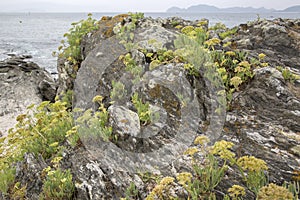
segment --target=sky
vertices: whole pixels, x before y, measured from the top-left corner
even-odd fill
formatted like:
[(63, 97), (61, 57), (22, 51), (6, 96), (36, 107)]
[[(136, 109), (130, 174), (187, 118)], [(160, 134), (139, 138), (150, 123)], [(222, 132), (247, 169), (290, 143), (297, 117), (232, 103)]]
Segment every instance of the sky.
[(272, 8), (279, 10), (285, 9), (285, 8), (296, 5), (300, 5), (300, 0), (231, 0), (1, 0), (0, 5), (0, 12), (11, 12), (15, 11), (34, 12), (44, 11), (51, 12), (116, 12), (162, 12), (166, 11), (169, 7), (176, 6), (182, 8), (186, 8), (192, 5), (204, 4), (218, 6), (216, 7), (222, 8), (238, 6), (243, 7), (247, 7), (249, 6), (257, 8), (259, 7)]

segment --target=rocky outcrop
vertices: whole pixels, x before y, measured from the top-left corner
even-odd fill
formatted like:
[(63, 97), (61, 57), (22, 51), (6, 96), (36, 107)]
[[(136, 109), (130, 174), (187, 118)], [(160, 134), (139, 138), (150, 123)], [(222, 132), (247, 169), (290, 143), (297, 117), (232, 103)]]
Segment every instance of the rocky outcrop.
[(12, 57), (0, 62), (0, 107), (0, 132), (6, 134), (7, 130), (13, 127), (16, 122), (15, 120), (16, 116), (22, 113), (26, 112), (27, 107), (32, 104), (37, 104), (44, 100), (50, 101), (54, 101), (55, 96), (56, 92), (56, 84), (53, 79), (49, 73), (42, 69), (36, 64), (25, 60), (29, 56), (19, 56), (21, 57), (12, 56)]
[[(92, 98), (97, 95), (103, 96), (105, 104), (108, 108), (111, 100), (112, 81), (121, 81), (125, 86), (126, 90), (125, 101), (119, 102), (122, 107), (109, 108), (114, 129), (120, 132), (118, 139), (115, 143), (101, 145), (89, 143), (85, 145), (92, 157), (88, 157), (83, 151), (76, 156), (76, 161), (71, 158), (70, 162), (75, 162), (76, 166), (74, 171), (75, 180), (82, 184), (76, 186), (81, 199), (116, 199), (122, 196), (122, 193), (132, 180), (140, 191), (140, 199), (145, 198), (145, 185), (136, 174), (137, 170), (151, 171), (160, 174), (174, 176), (184, 168), (188, 168), (185, 163), (184, 159), (176, 163), (169, 162), (191, 144), (192, 138), (204, 132), (212, 141), (223, 139), (234, 142), (237, 155), (253, 155), (266, 161), (269, 167), (269, 181), (280, 184), (284, 181), (290, 181), (294, 171), (299, 170), (300, 164), (298, 148), (300, 144), (299, 135), (299, 114), (300, 108), (299, 85), (287, 83), (275, 67), (279, 65), (292, 68), (297, 74), (299, 67), (299, 21), (293, 20), (262, 21), (246, 25), (241, 25), (236, 35), (231, 38), (232, 46), (228, 49), (239, 49), (249, 52), (249, 56), (256, 57), (260, 53), (266, 53), (269, 67), (257, 69), (255, 77), (243, 90), (234, 94), (233, 107), (225, 116), (212, 116), (210, 100), (211, 94), (203, 78), (195, 79), (190, 77), (175, 64), (163, 65), (155, 70), (149, 71), (146, 57), (137, 49), (130, 50), (135, 60), (142, 68), (141, 81), (137, 84), (132, 83), (132, 74), (126, 72), (124, 64), (119, 60), (119, 56), (128, 53), (113, 33), (108, 37), (100, 36), (107, 32), (101, 30), (94, 35), (90, 35), (88, 41), (97, 41), (99, 43), (87, 42), (87, 47), (83, 46), (85, 58), (78, 72), (75, 82), (75, 97), (74, 106), (85, 109), (96, 108), (97, 104), (92, 103)], [(140, 49), (145, 49), (149, 52), (157, 52), (157, 46), (149, 44), (149, 39), (155, 39), (160, 48), (164, 47), (170, 49), (174, 48), (173, 42), (179, 32), (165, 20), (155, 20), (147, 18), (140, 21), (135, 33), (135, 43), (139, 44)], [(136, 91), (143, 99), (163, 110), (158, 112), (163, 118), (159, 123), (140, 128), (140, 133), (130, 133), (137, 128), (135, 118), (129, 123), (125, 124), (124, 119), (131, 120), (129, 116), (133, 107), (129, 97)], [(228, 178), (220, 184), (219, 189), (225, 191), (238, 181), (231, 179), (238, 177), (237, 172), (233, 169), (228, 172)], [(181, 91), (190, 101), (186, 109), (182, 108), (182, 103), (175, 92)], [(199, 124), (209, 124), (215, 127), (222, 126), (220, 133), (210, 127), (203, 130)], [(252, 193), (247, 192), (247, 199), (255, 198)], [(182, 128), (181, 123), (190, 125)], [(78, 162), (78, 155), (84, 159)], [(184, 25), (192, 25), (190, 21)], [(191, 98), (193, 94), (198, 98)], [(225, 38), (224, 43), (229, 40)], [(169, 143), (172, 147), (168, 148)], [(139, 154), (135, 156), (134, 152)]]
[[(74, 89), (73, 108), (90, 109), (96, 111), (100, 105), (110, 115), (105, 125), (113, 127), (112, 136), (108, 142), (100, 138), (87, 139), (83, 136), (93, 133), (91, 129), (80, 131), (81, 141), (74, 149), (66, 144), (62, 154), (61, 169), (71, 169), (76, 189), (74, 193), (74, 199), (118, 199), (123, 196), (132, 181), (137, 191), (135, 199), (144, 199), (155, 184), (155, 178), (149, 177), (146, 173), (152, 173), (156, 176), (175, 176), (180, 172), (191, 170), (191, 158), (183, 154), (186, 149), (191, 146), (196, 136), (205, 135), (213, 142), (223, 139), (235, 143), (233, 150), (238, 157), (246, 155), (253, 156), (265, 160), (269, 168), (268, 173), (269, 181), (279, 184), (292, 180), (293, 172), (300, 171), (300, 85), (297, 81), (293, 84), (286, 81), (275, 66), (290, 67), (295, 73), (299, 73), (299, 20), (289, 20), (259, 21), (239, 26), (237, 33), (229, 38), (225, 38), (216, 49), (229, 51), (238, 49), (248, 52), (250, 57), (255, 58), (261, 53), (265, 53), (268, 66), (255, 69), (255, 76), (234, 93), (229, 111), (218, 105), (220, 89), (207, 82), (207, 78), (200, 69), (197, 76), (184, 69), (184, 64), (176, 59), (166, 62), (162, 62), (156, 67), (151, 66), (151, 60), (147, 54), (156, 55), (162, 48), (175, 50), (174, 40), (179, 35), (179, 31), (175, 26), (195, 25), (207, 31), (207, 22), (191, 22), (176, 18), (170, 19), (158, 19), (146, 18), (137, 20), (133, 35), (128, 35), (131, 41), (124, 45), (120, 44), (120, 27), (128, 25), (134, 20), (130, 17), (122, 15), (114, 18), (103, 18), (99, 30), (86, 36), (83, 40), (81, 48), (84, 59), (74, 79), (68, 72), (68, 63), (59, 61), (61, 90)], [(38, 174), (45, 165), (45, 160), (26, 154), (25, 160), (17, 165), (17, 181), (28, 180), (31, 175), (35, 178), (27, 186), (27, 196), (31, 199), (37, 199), (36, 193), (41, 191), (42, 186)], [(228, 188), (235, 184), (246, 186), (237, 168), (229, 167), (223, 180), (216, 189), (218, 199), (222, 199)], [(136, 93), (140, 99), (140, 107), (148, 101), (151, 121), (138, 121), (138, 111), (132, 99)], [(188, 197), (178, 184), (172, 194), (183, 199)], [(135, 62), (131, 68), (125, 65), (123, 60), (128, 52), (131, 56), (129, 62)], [(113, 99), (112, 94), (116, 81), (121, 85), (117, 93), (118, 97)], [(245, 199), (255, 199), (254, 193), (247, 189)], [(98, 95), (102, 96), (102, 102), (93, 102), (93, 98)], [(218, 33), (211, 29), (209, 37), (218, 37)], [(230, 41), (231, 45), (225, 47), (221, 45)]]
[(238, 49), (242, 49), (247, 50), (251, 54), (258, 52), (259, 53), (263, 53), (267, 55), (266, 60), (268, 62), (274, 66), (287, 66), (293, 68), (299, 73), (300, 67), (300, 59), (299, 55), (300, 47), (300, 19), (292, 20), (276, 19), (272, 21), (265, 20), (261, 20), (246, 24), (241, 24), (238, 30), (237, 35), (230, 40)]

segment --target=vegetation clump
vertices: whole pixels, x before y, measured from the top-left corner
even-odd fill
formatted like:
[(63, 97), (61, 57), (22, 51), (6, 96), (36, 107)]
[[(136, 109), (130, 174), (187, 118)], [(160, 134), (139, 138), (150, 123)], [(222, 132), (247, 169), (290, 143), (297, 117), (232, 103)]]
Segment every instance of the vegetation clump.
[[(67, 143), (73, 147), (77, 145), (79, 138), (93, 140), (100, 138), (106, 142), (114, 139), (112, 128), (109, 124), (109, 113), (103, 102), (103, 96), (96, 96), (93, 100), (99, 107), (97, 111), (87, 110), (75, 121), (70, 110), (72, 98), (71, 89), (62, 100), (53, 103), (43, 102), (37, 106), (32, 105), (28, 108), (28, 112), (17, 117), (18, 122), (15, 128), (10, 130), (8, 136), (0, 139), (0, 191), (5, 194), (9, 193), (18, 200), (26, 197), (26, 186), (19, 182), (15, 182), (15, 163), (22, 160), (25, 153), (30, 153), (45, 159), (49, 165), (42, 173), (43, 187), (40, 195), (40, 199), (70, 199), (74, 196), (75, 186), (71, 171), (60, 168), (60, 163), (63, 159), (62, 154)], [(238, 157), (232, 150), (235, 144), (223, 140), (219, 141), (210, 146), (208, 137), (200, 136), (194, 140), (194, 145), (186, 150), (184, 154), (191, 160), (192, 171), (181, 171), (174, 177), (169, 176), (154, 178), (144, 175), (144, 179), (152, 183), (157, 182), (150, 191), (146, 199), (176, 199), (176, 189), (182, 187), (184, 199), (217, 199), (217, 188), (223, 179), (229, 167), (238, 169), (242, 178), (242, 183), (245, 187), (234, 185), (223, 195), (226, 200), (232, 199), (237, 200), (243, 199), (246, 194), (245, 190), (253, 192), (258, 199), (297, 199), (299, 185), (279, 186), (268, 182), (266, 175), (268, 169), (267, 162), (249, 155)], [(210, 38), (207, 32), (202, 27), (196, 26), (179, 27), (178, 23), (174, 21), (173, 25), (178, 28), (182, 34), (175, 42), (175, 49), (158, 48), (156, 52), (149, 52), (144, 49), (137, 49), (144, 54), (149, 64), (149, 70), (153, 70), (158, 66), (173, 62), (182, 64), (188, 75), (197, 78), (201, 75), (208, 79), (211, 83), (216, 85), (220, 84), (216, 77), (221, 77), (221, 82), (225, 87), (228, 102), (232, 101), (232, 94), (240, 90), (242, 86), (253, 78), (255, 68), (269, 65), (263, 61), (266, 55), (260, 53), (257, 59), (250, 59), (246, 53), (238, 50), (224, 50), (222, 40), (235, 33), (237, 29), (227, 29), (223, 24), (217, 24), (209, 30), (225, 30), (218, 32), (219, 38)], [(59, 55), (65, 58), (74, 66), (78, 66), (82, 60), (80, 49), (81, 40), (83, 36), (99, 28), (97, 22), (88, 15), (88, 19), (73, 24), (70, 33), (64, 34), (68, 42), (62, 41), (63, 45), (59, 47)], [(137, 45), (133, 43), (134, 37), (133, 31), (136, 27), (138, 20), (145, 16), (140, 13), (130, 13), (131, 21), (124, 26), (121, 23), (114, 27), (114, 31), (129, 52)], [(149, 102), (144, 102), (137, 92), (132, 95), (131, 100), (138, 114), (141, 123), (148, 126), (153, 120)], [(128, 53), (120, 57), (126, 66), (126, 71), (130, 72), (137, 81), (146, 69), (138, 65), (132, 57), (132, 53)], [(116, 100), (122, 99), (127, 93), (124, 85), (120, 82), (112, 82), (111, 99)], [(127, 199), (139, 198), (139, 192), (135, 184), (131, 183), (125, 194)], [(278, 68), (285, 79), (292, 82), (300, 78), (286, 69)], [(224, 106), (224, 102), (218, 99), (221, 102)]]
[[(212, 146), (208, 146), (209, 139), (204, 136), (198, 136), (193, 143), (197, 146), (187, 149), (186, 154), (191, 157), (191, 163), (193, 167), (193, 172), (187, 172), (184, 171), (176, 175), (176, 179), (172, 177), (168, 177), (162, 178), (160, 182), (151, 190), (147, 197), (148, 200), (157, 199), (175, 199), (179, 197), (172, 192), (180, 186), (184, 189), (184, 197), (181, 198), (197, 200), (200, 199), (206, 199), (213, 200), (217, 198), (216, 190), (215, 189), (223, 179), (225, 174), (229, 167), (239, 167), (241, 176), (244, 177), (244, 182), (249, 190), (253, 191), (258, 199), (290, 199), (292, 200), (297, 199), (298, 193), (297, 184), (291, 184), (288, 186), (279, 186), (272, 183), (268, 185), (267, 178), (265, 173), (268, 168), (266, 163), (262, 160), (251, 156), (244, 156), (236, 159), (236, 155), (231, 150), (235, 144), (222, 140), (217, 142)], [(241, 200), (245, 198), (247, 189), (239, 185), (234, 185), (228, 189), (228, 194), (223, 195), (223, 200)]]
[(144, 124), (149, 124), (151, 121), (151, 115), (150, 106), (149, 102), (143, 103), (142, 99), (139, 98), (138, 93), (134, 93), (134, 95), (132, 97), (132, 102), (134, 106), (137, 110), (138, 115), (141, 123)]
[(68, 40), (63, 40), (61, 41), (62, 45), (58, 48), (59, 52), (59, 56), (66, 58), (68, 61), (74, 65), (80, 64), (82, 60), (81, 51), (80, 46), (82, 38), (87, 34), (99, 28), (97, 20), (93, 19), (91, 13), (88, 13), (88, 18), (84, 20), (80, 20), (79, 22), (75, 22), (71, 24), (72, 26), (69, 30), (69, 32), (64, 34), (64, 37)]
[[(0, 145), (0, 188), (1, 192), (6, 193), (8, 192), (9, 188), (13, 186), (15, 173), (14, 163), (23, 159), (25, 153), (30, 153), (37, 156), (40, 155), (45, 159), (50, 159), (61, 153), (64, 149), (64, 143), (66, 142), (75, 145), (78, 139), (78, 135), (75, 133), (70, 135), (70, 131), (74, 131), (74, 125), (73, 116), (66, 106), (66, 103), (59, 101), (52, 103), (46, 101), (37, 106), (33, 105), (28, 107), (28, 112), (17, 117), (17, 123), (15, 128), (9, 130), (8, 136), (1, 138)], [(25, 186), (18, 185), (19, 190), (24, 187)]]

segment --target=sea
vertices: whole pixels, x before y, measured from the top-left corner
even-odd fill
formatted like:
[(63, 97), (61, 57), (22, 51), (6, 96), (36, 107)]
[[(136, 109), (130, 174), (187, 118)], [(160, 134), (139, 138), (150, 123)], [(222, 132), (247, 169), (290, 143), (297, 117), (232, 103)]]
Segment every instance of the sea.
[[(86, 19), (88, 13), (0, 13), (0, 60), (8, 58), (8, 55), (32, 55), (32, 61), (37, 63), (40, 67), (44, 68), (55, 76), (57, 73), (57, 58), (52, 56), (52, 52), (57, 50), (61, 40), (64, 40), (63, 36), (71, 27), (71, 23)], [(209, 20), (210, 27), (220, 21), (228, 27), (233, 27), (246, 22), (258, 19), (258, 17), (262, 19), (287, 18), (292, 19), (300, 18), (300, 13), (281, 13), (263, 13), (259, 14), (255, 13), (145, 13), (145, 16), (150, 16), (154, 18), (164, 18), (177, 16), (189, 20), (201, 19), (205, 18)], [(102, 16), (113, 16), (119, 13), (92, 13), (94, 19), (101, 19)]]

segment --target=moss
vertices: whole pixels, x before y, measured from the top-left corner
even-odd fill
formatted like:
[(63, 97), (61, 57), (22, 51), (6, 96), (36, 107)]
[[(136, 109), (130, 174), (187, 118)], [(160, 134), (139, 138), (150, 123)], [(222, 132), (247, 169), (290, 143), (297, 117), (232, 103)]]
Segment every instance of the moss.
[(125, 20), (124, 19), (128, 17), (130, 15), (126, 14), (119, 14), (121, 15), (117, 15), (112, 18), (110, 17), (102, 17), (102, 18), (99, 23), (100, 28), (100, 32), (102, 29), (103, 33), (103, 36), (106, 38), (112, 37), (114, 35), (113, 28), (114, 28), (116, 24), (121, 23)]

